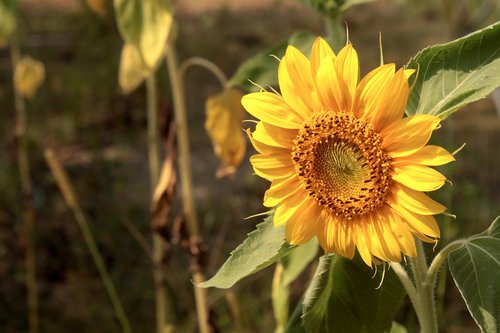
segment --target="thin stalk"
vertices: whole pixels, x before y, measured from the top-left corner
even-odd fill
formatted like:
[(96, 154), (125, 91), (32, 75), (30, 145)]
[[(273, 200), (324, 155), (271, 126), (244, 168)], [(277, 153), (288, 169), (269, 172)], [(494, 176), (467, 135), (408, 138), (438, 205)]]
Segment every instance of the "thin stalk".
[(225, 87), (227, 83), (227, 78), (220, 68), (216, 65), (210, 61), (204, 58), (198, 57), (192, 57), (187, 59), (183, 62), (179, 68), (180, 77), (184, 77), (184, 74), (189, 67), (197, 65), (206, 69), (212, 73), (218, 80), (222, 87)]
[(436, 308), (434, 300), (434, 285), (427, 284), (427, 266), (426, 259), (422, 243), (420, 240), (416, 240), (417, 250), (417, 256), (410, 258), (412, 268), (419, 300), (419, 309), (415, 309), (420, 323), (422, 333), (437, 333), (438, 331), (436, 312)]
[[(29, 168), (29, 163), (26, 131), (27, 133), (27, 117), (25, 101), (13, 83), (14, 90), (16, 120), (17, 154), (20, 182), (22, 191), (23, 203), (24, 236), (26, 243), (25, 263), (29, 324), (29, 333), (37, 333), (39, 326), (39, 317), (36, 275), (35, 244), (34, 236), (35, 232), (35, 226), (34, 209), (32, 199), (32, 189)], [(13, 38), (11, 46), (11, 63), (13, 74), (20, 57), (20, 51), (16, 40)], [(13, 76), (13, 82), (14, 84), (14, 74)]]
[[(180, 175), (184, 216), (186, 220), (186, 225), (190, 240), (194, 243), (201, 240), (192, 189), (191, 167), (189, 142), (185, 101), (185, 96), (182, 78), (179, 71), (174, 41), (170, 41), (166, 57), (167, 64), (172, 90), (175, 115), (175, 120), (178, 146), (179, 170)], [(203, 282), (205, 279), (200, 267), (194, 267), (193, 272), (194, 290), (199, 327), (201, 333), (209, 333), (211, 330), (208, 321), (208, 310), (206, 289), (199, 288), (197, 284)]]
[(60, 163), (51, 149), (47, 149), (44, 154), (47, 163), (63, 196), (66, 203), (73, 212), (85, 240), (88, 249), (98, 270), (115, 312), (124, 333), (131, 333), (132, 331), (127, 317), (124, 311), (118, 295), (94, 239), (85, 216), (81, 208), (75, 191), (66, 172), (62, 167)]
[(432, 262), (428, 270), (426, 278), (426, 285), (434, 286), (436, 282), (437, 275), (442, 265), (447, 258), (450, 253), (460, 248), (464, 245), (464, 240), (458, 240), (449, 244), (440, 251), (436, 256)]
[(391, 262), (390, 265), (393, 270), (400, 280), (409, 297), (410, 300), (415, 310), (418, 314), (420, 311), (420, 307), (418, 295), (417, 291), (413, 283), (407, 273), (405, 269), (398, 263)]
[[(151, 193), (151, 198), (158, 183), (161, 165), (160, 152), (160, 144), (158, 120), (157, 97), (157, 92), (155, 76), (153, 71), (146, 80), (147, 104), (148, 134), (148, 148), (150, 176), (150, 191)], [(156, 333), (163, 333), (166, 327), (172, 325), (167, 322), (167, 313), (169, 313), (169, 305), (162, 272), (163, 250), (163, 239), (157, 233), (153, 233), (152, 239), (153, 245), (153, 275), (155, 287), (156, 317)]]

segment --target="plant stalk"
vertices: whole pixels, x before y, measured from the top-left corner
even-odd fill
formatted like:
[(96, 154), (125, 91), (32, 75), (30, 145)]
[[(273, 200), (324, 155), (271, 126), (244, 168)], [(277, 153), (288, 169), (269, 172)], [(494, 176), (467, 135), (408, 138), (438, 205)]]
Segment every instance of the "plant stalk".
[(412, 268), (419, 301), (419, 308), (415, 310), (418, 317), (422, 333), (437, 333), (438, 329), (436, 313), (436, 308), (434, 300), (434, 292), (435, 284), (428, 284), (428, 270), (423, 246), (421, 240), (416, 240), (417, 252), (417, 257), (410, 257), (411, 266)]
[[(147, 104), (148, 136), (148, 148), (150, 176), (150, 183), (151, 199), (159, 180), (161, 164), (160, 151), (160, 142), (158, 120), (157, 97), (157, 90), (155, 76), (153, 71), (146, 80)], [(153, 276), (155, 287), (156, 319), (156, 333), (163, 333), (166, 327), (172, 325), (166, 321), (169, 305), (162, 272), (163, 250), (163, 239), (157, 233), (153, 233), (152, 237), (153, 247)]]
[(121, 326), (124, 333), (131, 333), (132, 331), (128, 320), (108, 271), (100, 254), (85, 216), (78, 201), (77, 195), (72, 185), (66, 172), (62, 167), (51, 149), (47, 149), (44, 154), (47, 163), (63, 196), (66, 203), (73, 212), (85, 240), (88, 249), (93, 259), (109, 297)]
[[(189, 142), (185, 101), (185, 96), (182, 78), (179, 71), (174, 41), (170, 39), (166, 57), (166, 61), (169, 74), (173, 98), (178, 149), (179, 164), (184, 218), (191, 243), (195, 244), (201, 240), (192, 189), (191, 167)], [(198, 264), (194, 266), (193, 273), (194, 289), (199, 328), (201, 333), (210, 333), (211, 331), (208, 321), (208, 315), (207, 294), (206, 290), (198, 287), (197, 284), (203, 282), (205, 278)]]
[(39, 324), (38, 295), (37, 289), (36, 274), (35, 242), (34, 238), (35, 230), (35, 214), (32, 199), (32, 190), (29, 167), (27, 135), (27, 118), (26, 107), (24, 99), (17, 90), (14, 83), (14, 72), (20, 57), (20, 49), (14, 37), (11, 44), (11, 63), (13, 74), (13, 87), (15, 102), (16, 124), (15, 134), (17, 139), (17, 156), (20, 180), (23, 202), (24, 235), (26, 243), (25, 263), (29, 324), (29, 333), (38, 333)]

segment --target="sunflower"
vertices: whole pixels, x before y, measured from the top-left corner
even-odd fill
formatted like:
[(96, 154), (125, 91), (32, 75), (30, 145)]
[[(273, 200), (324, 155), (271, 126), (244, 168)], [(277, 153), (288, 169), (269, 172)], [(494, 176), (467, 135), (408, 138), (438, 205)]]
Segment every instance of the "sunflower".
[(432, 115), (418, 115), (403, 117), (410, 90), (408, 79), (415, 71), (401, 68), (397, 72), (394, 64), (381, 65), (369, 73), (359, 82), (359, 57), (350, 42), (336, 55), (323, 39), (317, 38), (312, 47), (309, 59), (293, 46), (289, 46), (279, 64), (278, 77), (281, 94), (264, 91), (247, 94), (241, 100), (247, 112), (260, 119), (253, 132), (246, 131), (258, 153), (250, 158), (255, 174), (270, 181), (271, 185), (264, 195), (264, 207), (275, 207), (274, 226), (285, 224), (285, 238), (291, 244), (302, 244), (316, 236), (322, 248), (327, 252), (352, 258), (357, 250), (365, 263), (370, 266), (385, 261), (401, 261), (401, 254), (416, 256), (415, 236), (426, 242), (436, 242), (440, 235), (440, 230), (433, 215), (443, 213), (446, 208), (423, 193), (433, 191), (444, 185), (446, 177), (430, 167), (442, 165), (454, 160), (452, 155), (439, 146), (426, 145), (434, 129), (438, 127), (440, 119)]

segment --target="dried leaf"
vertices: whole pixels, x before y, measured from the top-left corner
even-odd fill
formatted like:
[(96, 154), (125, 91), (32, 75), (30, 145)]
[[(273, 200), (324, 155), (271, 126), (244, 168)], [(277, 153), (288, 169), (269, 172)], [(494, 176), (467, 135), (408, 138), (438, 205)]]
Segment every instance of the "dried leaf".
[(218, 176), (226, 176), (234, 173), (241, 162), (244, 156), (246, 149), (246, 141), (241, 128), (241, 122), (244, 120), (245, 112), (241, 104), (241, 99), (243, 95), (240, 91), (232, 88), (227, 88), (221, 93), (208, 99), (206, 103), (206, 116), (205, 127), (211, 140), (215, 153), (221, 162), (221, 166), (218, 172)]
[(44, 64), (28, 56), (23, 56), (20, 61), (16, 64), (14, 76), (14, 80), (15, 88), (23, 97), (28, 98), (32, 98), (36, 93), (45, 78), (45, 69)]
[(102, 17), (106, 17), (107, 15), (107, 13), (106, 0), (86, 0), (87, 5), (93, 12)]
[(139, 52), (137, 48), (131, 43), (126, 43), (122, 48), (119, 71), (119, 76), (118, 78), (119, 84), (124, 94), (128, 94), (137, 88), (144, 80), (147, 76), (148, 71), (145, 68)]

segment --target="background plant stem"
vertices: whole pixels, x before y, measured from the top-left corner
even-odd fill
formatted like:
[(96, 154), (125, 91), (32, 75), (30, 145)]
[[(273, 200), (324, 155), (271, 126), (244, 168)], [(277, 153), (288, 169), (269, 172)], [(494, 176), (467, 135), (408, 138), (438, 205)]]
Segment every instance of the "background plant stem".
[(27, 140), (27, 118), (25, 102), (23, 98), (17, 90), (14, 83), (14, 72), (17, 64), (20, 59), (20, 52), (17, 40), (13, 37), (11, 45), (11, 63), (13, 74), (13, 88), (15, 101), (16, 121), (17, 156), (23, 202), (24, 237), (26, 246), (25, 261), (27, 296), (28, 301), (29, 333), (37, 333), (39, 326), (38, 301), (36, 275), (35, 244), (34, 236), (35, 232), (35, 226), (34, 209), (32, 199), (32, 189), (30, 176)]
[[(181, 184), (183, 208), (183, 212), (189, 237), (192, 244), (200, 244), (201, 240), (192, 189), (191, 168), (189, 142), (185, 101), (185, 97), (182, 78), (179, 72), (175, 46), (171, 39), (167, 52), (166, 59), (170, 80), (173, 97), (178, 148), (179, 169)], [(209, 333), (211, 330), (208, 321), (208, 315), (207, 294), (206, 290), (198, 287), (197, 284), (203, 282), (205, 279), (200, 267), (195, 263), (193, 271), (193, 277), (195, 298), (199, 327), (201, 333)]]
[(128, 320), (124, 311), (118, 295), (101, 256), (89, 227), (87, 220), (79, 204), (76, 194), (67, 174), (60, 164), (52, 150), (48, 149), (45, 152), (45, 158), (63, 196), (66, 203), (73, 212), (84, 238), (89, 251), (97, 268), (104, 285), (124, 333), (131, 333), (132, 331)]

